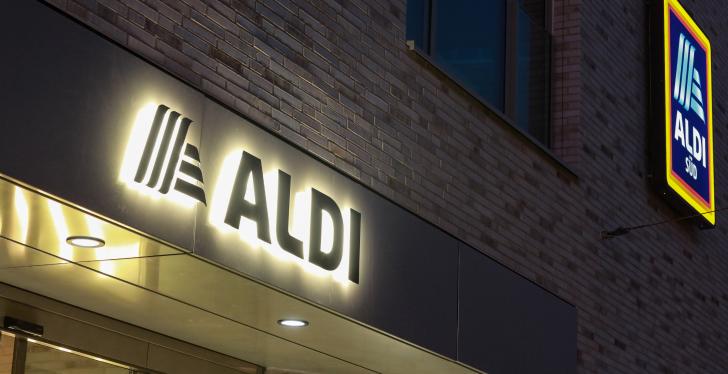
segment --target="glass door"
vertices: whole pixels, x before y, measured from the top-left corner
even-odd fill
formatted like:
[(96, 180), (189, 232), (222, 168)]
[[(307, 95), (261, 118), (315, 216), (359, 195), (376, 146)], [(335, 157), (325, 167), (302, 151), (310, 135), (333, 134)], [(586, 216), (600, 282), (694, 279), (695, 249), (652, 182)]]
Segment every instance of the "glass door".
[(148, 371), (135, 368), (102, 358), (71, 350), (64, 347), (3, 331), (0, 336), (0, 374), (120, 374), (151, 373)]

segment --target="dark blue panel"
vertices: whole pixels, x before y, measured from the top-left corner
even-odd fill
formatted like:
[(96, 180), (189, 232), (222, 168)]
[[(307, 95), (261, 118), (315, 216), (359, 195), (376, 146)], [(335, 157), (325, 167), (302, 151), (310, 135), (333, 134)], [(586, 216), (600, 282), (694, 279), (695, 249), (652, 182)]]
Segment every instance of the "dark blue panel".
[(576, 311), (574, 307), (466, 245), (460, 245), (460, 289), (459, 360), (492, 374), (568, 374), (576, 372)]
[(407, 23), (406, 36), (407, 40), (413, 40), (416, 46), (423, 51), (428, 52), (429, 50), (429, 40), (428, 36), (429, 32), (429, 0), (407, 0)]
[(542, 143), (548, 145), (549, 141), (549, 87), (548, 83), (550, 74), (550, 35), (538, 21), (544, 17), (543, 12), (538, 6), (543, 6), (543, 1), (530, 1), (527, 8), (520, 4), (517, 13), (517, 44), (516, 99), (516, 125)]
[(481, 1), (459, 0), (433, 0), (432, 11), (432, 44), (431, 49), (432, 57), (449, 73), (460, 80), (463, 84), (497, 108), (504, 110), (506, 15), (506, 0)]

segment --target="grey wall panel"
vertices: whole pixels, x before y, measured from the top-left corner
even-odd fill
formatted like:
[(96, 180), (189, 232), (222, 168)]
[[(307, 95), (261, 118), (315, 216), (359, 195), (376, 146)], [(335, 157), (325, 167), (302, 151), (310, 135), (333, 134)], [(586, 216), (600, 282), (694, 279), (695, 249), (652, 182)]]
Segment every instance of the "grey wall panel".
[(148, 198), (124, 186), (119, 180), (119, 174), (130, 131), (138, 109), (147, 102), (163, 101), (193, 116), (201, 112), (203, 96), (143, 61), (56, 13), (47, 6), (34, 1), (15, 1), (14, 11), (0, 14), (0, 42), (9, 51), (0, 62), (0, 129), (0, 172), (118, 221), (132, 225), (137, 229), (158, 235), (162, 238), (184, 248), (191, 248), (194, 217), (189, 214), (168, 214), (178, 208), (162, 199)]
[(466, 245), (460, 245), (460, 268), (459, 349), (458, 360), (483, 369), (490, 374), (567, 374), (576, 372), (576, 311), (574, 307)]
[(363, 262), (362, 281), (366, 280), (365, 294), (351, 301), (344, 298), (336, 300), (342, 304), (338, 308), (361, 320), (449, 357), (456, 358), (457, 326), (457, 241), (404, 210), (375, 197), (368, 206), (378, 209), (373, 210), (371, 230), (377, 230), (367, 237), (367, 245), (370, 250)]

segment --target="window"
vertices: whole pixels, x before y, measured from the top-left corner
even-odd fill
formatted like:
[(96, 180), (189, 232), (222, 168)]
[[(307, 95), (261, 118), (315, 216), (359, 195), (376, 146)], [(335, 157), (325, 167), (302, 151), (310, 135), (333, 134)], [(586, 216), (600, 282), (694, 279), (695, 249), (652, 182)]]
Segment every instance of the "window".
[(479, 99), (514, 121), (515, 125), (542, 144), (549, 145), (550, 35), (547, 29), (549, 14), (548, 0), (408, 0), (407, 19), (407, 39), (413, 41), (415, 49), (429, 58), (433, 63)]
[(61, 373), (106, 374), (139, 374), (148, 373), (148, 371), (141, 371), (122, 364), (86, 354), (73, 351), (67, 348), (27, 338), (21, 335), (16, 335), (2, 330), (0, 334), (0, 374), (38, 374)]

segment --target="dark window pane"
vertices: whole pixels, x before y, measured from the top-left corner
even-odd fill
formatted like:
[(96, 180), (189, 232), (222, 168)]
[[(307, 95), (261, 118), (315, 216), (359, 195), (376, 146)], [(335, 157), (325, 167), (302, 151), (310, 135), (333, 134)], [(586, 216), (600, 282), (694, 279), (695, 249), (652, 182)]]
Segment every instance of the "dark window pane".
[[(531, 21), (536, 25), (542, 28), (545, 28), (546, 14), (546, 0), (519, 0), (519, 9), (524, 13), (530, 17)], [(521, 22), (521, 19), (518, 20)]]
[(504, 110), (506, 12), (506, 0), (433, 0), (432, 9), (432, 37), (431, 54), (434, 60), (469, 89), (473, 91), (498, 109)]
[(549, 137), (548, 83), (550, 67), (549, 48), (549, 35), (540, 24), (533, 21), (527, 10), (519, 6), (517, 25), (517, 62), (516, 83), (517, 106), (516, 121), (517, 125), (543, 144), (548, 145)]
[(406, 40), (414, 40), (416, 46), (420, 49), (429, 53), (427, 33), (429, 20), (428, 14), (429, 0), (407, 0), (407, 19)]

